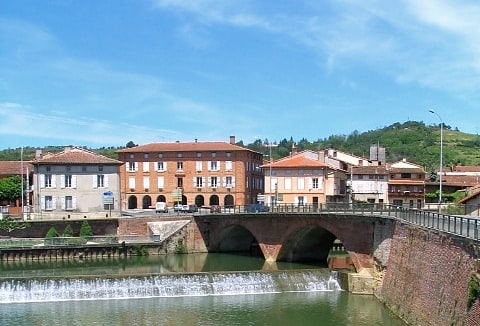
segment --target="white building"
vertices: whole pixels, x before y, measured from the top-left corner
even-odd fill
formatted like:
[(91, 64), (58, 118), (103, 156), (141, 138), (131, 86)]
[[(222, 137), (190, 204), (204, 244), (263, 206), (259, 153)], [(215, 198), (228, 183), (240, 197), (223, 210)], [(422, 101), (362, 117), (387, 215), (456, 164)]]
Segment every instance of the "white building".
[(31, 163), (34, 168), (33, 182), (34, 202), (33, 211), (30, 216), (31, 219), (58, 219), (81, 218), (104, 218), (112, 216), (120, 216), (120, 185), (119, 168), (122, 162), (76, 147), (68, 147), (63, 151), (56, 154), (47, 154), (43, 156), (38, 151), (35, 158)]

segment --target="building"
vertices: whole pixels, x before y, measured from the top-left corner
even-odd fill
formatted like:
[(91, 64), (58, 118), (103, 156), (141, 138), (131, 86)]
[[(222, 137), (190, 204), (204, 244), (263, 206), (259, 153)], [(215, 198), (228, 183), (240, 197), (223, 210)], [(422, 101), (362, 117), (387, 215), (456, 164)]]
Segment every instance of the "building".
[(346, 199), (346, 171), (338, 167), (341, 163), (336, 160), (337, 166), (325, 163), (326, 157), (323, 152), (315, 152), (307, 150), (298, 153), (294, 150), (290, 156), (271, 162), (267, 163), (262, 166), (265, 176), (265, 202), (267, 205), (282, 204), (293, 204), (296, 206), (310, 204), (316, 205), (331, 202), (344, 202)]
[(350, 167), (351, 176), (350, 174), (352, 196), (352, 200), (356, 202), (364, 202), (374, 204), (381, 204), (388, 203), (388, 186), (389, 172), (384, 165), (372, 165), (370, 166), (366, 166)]
[(395, 163), (387, 164), (387, 170), (389, 175), (388, 184), (388, 196), (389, 204), (401, 207), (416, 208), (423, 208), (424, 204), (425, 182), (425, 172), (424, 168), (418, 165), (408, 162), (404, 159)]
[(466, 197), (460, 200), (459, 204), (463, 205), (465, 210), (465, 215), (468, 215), (474, 217), (479, 217), (480, 215), (480, 184), (476, 184), (476, 185), (467, 189), (466, 190)]
[(34, 209), (31, 219), (57, 219), (80, 218), (104, 218), (112, 216), (120, 216), (120, 187), (119, 166), (123, 163), (78, 147), (66, 147), (64, 151), (54, 154), (49, 153), (44, 155), (38, 150), (32, 163), (34, 170), (33, 179)]
[(255, 202), (258, 194), (263, 193), (264, 189), (264, 176), (260, 168), (263, 158), (262, 154), (239, 146), (235, 145), (235, 137), (231, 136), (229, 142), (189, 142), (153, 143), (124, 149), (117, 151), (119, 159), (123, 164), (120, 173), (123, 209), (147, 209), (153, 206), (157, 202), (165, 202), (170, 206), (178, 203), (183, 204), (193, 204), (199, 207), (215, 205), (226, 206), (243, 205)]

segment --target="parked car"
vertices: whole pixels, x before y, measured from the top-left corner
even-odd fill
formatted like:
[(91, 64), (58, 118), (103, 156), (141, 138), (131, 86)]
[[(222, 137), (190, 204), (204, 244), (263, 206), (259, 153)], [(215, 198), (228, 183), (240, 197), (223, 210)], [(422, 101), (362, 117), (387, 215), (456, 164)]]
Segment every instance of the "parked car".
[(168, 213), (168, 207), (166, 203), (164, 202), (157, 202), (155, 205), (155, 212), (158, 213)]
[(269, 207), (262, 204), (258, 204), (259, 203), (255, 204), (245, 205), (245, 212), (253, 213), (264, 212), (269, 212)]
[(173, 208), (174, 212), (182, 212), (186, 209), (183, 207), (187, 205), (185, 205), (179, 204), (175, 204)]
[(211, 205), (210, 208), (210, 213), (221, 213), (221, 206), (219, 205)]
[(187, 210), (185, 210), (189, 213), (191, 213), (198, 212), (198, 208), (197, 205), (187, 205)]

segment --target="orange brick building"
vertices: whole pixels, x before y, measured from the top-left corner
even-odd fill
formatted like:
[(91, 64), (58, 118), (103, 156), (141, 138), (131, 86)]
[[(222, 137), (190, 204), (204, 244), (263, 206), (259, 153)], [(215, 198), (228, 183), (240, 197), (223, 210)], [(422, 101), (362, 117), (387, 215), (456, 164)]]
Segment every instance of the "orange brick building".
[(153, 143), (124, 149), (117, 151), (119, 160), (123, 162), (120, 172), (120, 176), (122, 199), (122, 209), (143, 209), (152, 207), (157, 202), (166, 202), (170, 207), (177, 203), (185, 204), (194, 204), (199, 207), (215, 205), (226, 206), (243, 205), (256, 202), (257, 195), (264, 192), (264, 176), (260, 167), (263, 161), (263, 154), (235, 145), (235, 136), (230, 136), (230, 142), (196, 142)]

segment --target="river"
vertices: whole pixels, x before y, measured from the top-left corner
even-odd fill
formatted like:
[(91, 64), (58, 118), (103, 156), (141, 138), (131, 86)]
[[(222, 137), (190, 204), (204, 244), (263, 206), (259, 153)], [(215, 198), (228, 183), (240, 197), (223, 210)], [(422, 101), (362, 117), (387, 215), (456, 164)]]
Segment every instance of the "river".
[(191, 254), (179, 255), (74, 261), (2, 263), (0, 273), (0, 307), (1, 325), (187, 325), (328, 325), (406, 325), (393, 315), (373, 296), (353, 295), (340, 289), (334, 274), (327, 268), (312, 265), (288, 263), (267, 263), (260, 258), (220, 254)]

